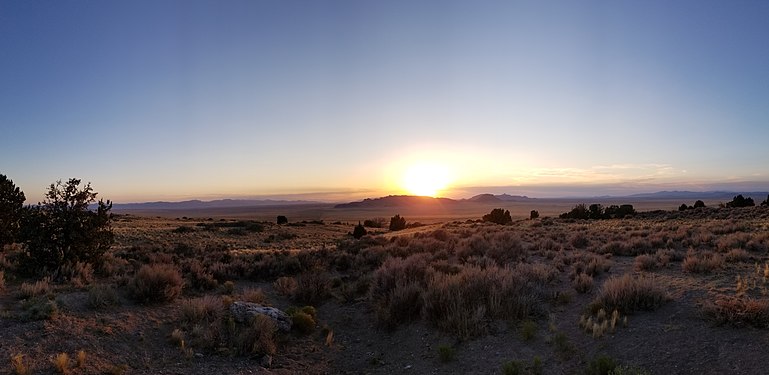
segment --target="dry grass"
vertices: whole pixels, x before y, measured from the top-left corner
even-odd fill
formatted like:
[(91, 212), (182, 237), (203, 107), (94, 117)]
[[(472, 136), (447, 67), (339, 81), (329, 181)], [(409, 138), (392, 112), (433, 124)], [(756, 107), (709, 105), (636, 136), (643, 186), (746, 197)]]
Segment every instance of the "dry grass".
[(302, 303), (315, 304), (321, 302), (328, 297), (331, 287), (331, 281), (328, 273), (317, 271), (312, 271), (299, 276), (297, 280), (297, 287), (293, 295), (295, 300)]
[(586, 293), (593, 289), (593, 277), (589, 275), (584, 273), (579, 273), (574, 279), (572, 283), (573, 288), (579, 293)]
[(719, 296), (714, 301), (703, 304), (703, 310), (704, 316), (717, 324), (727, 324), (735, 326), (740, 326), (749, 325), (758, 328), (769, 328), (769, 300), (763, 299), (756, 299), (745, 297), (741, 298), (735, 297)]
[(259, 304), (263, 304), (267, 302), (267, 296), (261, 288), (249, 288), (244, 290), (241, 296), (240, 300)]
[(151, 265), (145, 265), (141, 267), (132, 280), (130, 286), (130, 291), (132, 296), (139, 301), (143, 303), (151, 303), (170, 302), (177, 298), (181, 293), (183, 284), (183, 280), (178, 270), (173, 266), (162, 264), (155, 264)]
[(642, 254), (635, 257), (634, 263), (634, 269), (637, 271), (650, 271), (654, 270), (658, 268), (660, 264), (656, 256), (647, 254)]
[(88, 305), (94, 309), (101, 309), (113, 306), (119, 305), (120, 301), (117, 292), (112, 286), (105, 284), (97, 284), (90, 286), (88, 294)]
[(293, 296), (297, 289), (298, 285), (295, 278), (291, 277), (280, 277), (273, 283), (273, 287), (278, 294), (285, 296)]
[(598, 295), (594, 300), (592, 304), (593, 311), (597, 311), (602, 308), (607, 311), (612, 311), (617, 310), (622, 313), (626, 314), (634, 311), (643, 310), (655, 310), (668, 300), (669, 296), (662, 286), (652, 277), (634, 277), (628, 274), (618, 277), (611, 277), (605, 281)]
[(70, 371), (70, 359), (67, 353), (58, 353), (52, 360), (53, 366), (57, 373), (64, 374), (68, 374)]
[(180, 314), (180, 321), (187, 326), (191, 327), (197, 324), (210, 324), (219, 319), (224, 313), (224, 305), (220, 297), (208, 295), (203, 297), (199, 298), (185, 300), (181, 302), (179, 310)]
[(277, 329), (275, 323), (270, 319), (261, 315), (257, 315), (248, 326), (238, 332), (235, 342), (236, 347), (239, 353), (247, 355), (256, 354), (275, 354), (276, 351), (275, 336)]
[(687, 252), (687, 257), (683, 260), (682, 267), (685, 272), (698, 273), (710, 273), (723, 268), (724, 264), (725, 264), (724, 257), (719, 254), (710, 252), (706, 253), (698, 252), (691, 250)]
[(30, 375), (32, 372), (27, 360), (26, 361), (23, 354), (17, 354), (10, 357), (11, 367), (13, 370), (14, 374), (19, 375)]
[(84, 350), (80, 350), (77, 354), (76, 361), (76, 366), (77, 368), (81, 368), (86, 365), (85, 364), (87, 356), (85, 351)]
[(26, 299), (38, 296), (42, 296), (50, 293), (52, 289), (51, 290), (50, 283), (50, 279), (46, 277), (43, 279), (30, 284), (26, 282), (22, 283), (19, 289), (18, 294), (18, 298)]

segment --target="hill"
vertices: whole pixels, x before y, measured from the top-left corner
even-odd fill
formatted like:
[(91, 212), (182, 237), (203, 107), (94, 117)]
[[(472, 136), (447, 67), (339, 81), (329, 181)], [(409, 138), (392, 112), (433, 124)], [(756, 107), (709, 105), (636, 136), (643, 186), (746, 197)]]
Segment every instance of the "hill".
[(448, 198), (436, 198), (424, 196), (392, 195), (379, 198), (367, 198), (362, 201), (338, 204), (333, 207), (338, 209), (357, 208), (378, 208), (401, 207), (441, 207), (458, 205), (459, 201)]
[(162, 201), (138, 203), (113, 204), (113, 208), (120, 211), (133, 210), (194, 210), (199, 209), (222, 208), (258, 207), (275, 206), (299, 205), (312, 204), (316, 204), (319, 202), (307, 201), (271, 200), (269, 199), (261, 200), (220, 199), (222, 200), (203, 201), (199, 200), (191, 200), (176, 202), (170, 202)]

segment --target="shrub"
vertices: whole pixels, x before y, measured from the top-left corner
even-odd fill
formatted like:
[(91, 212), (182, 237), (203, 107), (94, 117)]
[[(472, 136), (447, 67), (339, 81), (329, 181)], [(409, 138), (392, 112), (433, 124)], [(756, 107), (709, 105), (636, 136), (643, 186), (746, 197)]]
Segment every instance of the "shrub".
[(398, 214), (394, 215), (396, 216), (391, 217), (389, 226), (389, 230), (392, 231), (397, 231), (402, 230), (406, 228), (406, 219), (402, 217)]
[(61, 374), (69, 374), (70, 361), (69, 357), (67, 353), (60, 353), (52, 359), (52, 362), (56, 371)]
[(739, 248), (736, 248), (731, 250), (726, 254), (725, 255), (725, 260), (728, 262), (740, 262), (748, 260), (750, 256), (748, 252), (744, 250)]
[(587, 274), (583, 273), (579, 273), (575, 278), (572, 283), (573, 288), (579, 293), (586, 293), (593, 289), (593, 277)]
[(685, 259), (683, 260), (682, 267), (685, 272), (700, 273), (710, 273), (723, 267), (725, 263), (724, 259), (721, 255), (714, 253), (697, 254), (695, 251), (689, 251)]
[(295, 278), (291, 277), (280, 277), (273, 283), (273, 287), (278, 294), (285, 296), (293, 296), (297, 289), (298, 285)]
[(309, 334), (313, 332), (315, 328), (316, 324), (315, 320), (311, 315), (306, 313), (302, 311), (297, 311), (291, 314), (292, 324), (292, 329), (294, 329), (300, 333), (305, 334)]
[(276, 347), (274, 339), (277, 327), (273, 320), (263, 315), (256, 315), (249, 324), (245, 328), (240, 330), (234, 340), (236, 349), (239, 353), (244, 355), (261, 354), (267, 354), (271, 355), (275, 353)]
[(586, 375), (608, 375), (612, 374), (617, 365), (616, 361), (612, 358), (606, 355), (600, 355), (595, 358), (591, 360), (588, 364), (586, 371)]
[(90, 287), (88, 294), (88, 305), (94, 309), (99, 309), (111, 306), (115, 306), (119, 304), (119, 299), (116, 291), (111, 286), (103, 284), (98, 284)]
[(178, 270), (170, 265), (161, 264), (143, 265), (131, 281), (129, 288), (131, 295), (140, 302), (145, 303), (153, 303), (168, 302), (172, 301), (181, 294), (183, 284), (183, 280)]
[(60, 273), (59, 275), (61, 279), (70, 281), (75, 288), (82, 288), (93, 281), (93, 267), (90, 263), (80, 262), (75, 262), (73, 263), (65, 263), (60, 269)]
[(194, 227), (183, 225), (172, 230), (173, 233), (184, 234), (189, 233), (193, 233), (196, 231)]
[(694, 203), (693, 208), (697, 209), (698, 208), (702, 208), (706, 207), (705, 203), (701, 200), (698, 200)]
[(652, 255), (646, 254), (641, 254), (636, 257), (634, 261), (634, 269), (637, 271), (649, 271), (658, 268), (657, 257)]
[(590, 218), (590, 212), (585, 204), (578, 204), (570, 211), (566, 213), (561, 214), (559, 218), (570, 219), (579, 219), (586, 220)]
[(769, 301), (749, 298), (740, 298), (723, 296), (710, 303), (703, 304), (704, 317), (718, 324), (729, 324), (735, 326), (739, 326), (748, 325), (759, 328), (765, 328), (769, 327)]
[(366, 235), (367, 231), (363, 225), (359, 222), (358, 225), (355, 226), (353, 230), (352, 235), (355, 239), (359, 239)]
[(454, 360), (456, 356), (456, 352), (454, 348), (452, 346), (443, 344), (445, 345), (439, 345), (438, 348), (439, 357), (441, 361), (445, 363)]
[(635, 215), (636, 213), (635, 209), (634, 209), (633, 205), (629, 204), (623, 204), (618, 206), (616, 205), (611, 205), (605, 208), (604, 213), (604, 218), (622, 218)]
[(56, 303), (45, 297), (39, 296), (25, 300), (22, 304), (22, 312), (20, 318), (25, 321), (50, 320), (55, 318), (58, 314), (58, 307)]
[(531, 220), (539, 218), (540, 215), (538, 211), (536, 210), (531, 210), (530, 213), (530, 218)]
[(589, 218), (595, 220), (604, 218), (605, 209), (604, 208), (601, 204), (591, 204), (588, 209), (589, 213)]
[(286, 216), (280, 215), (278, 216), (277, 217), (277, 224), (280, 225), (284, 224), (288, 224), (288, 220)]
[(11, 365), (16, 375), (27, 375), (31, 374), (31, 370), (28, 361), (25, 360), (23, 354), (16, 354), (11, 357), (10, 362), (11, 360)]
[(214, 296), (209, 295), (200, 298), (190, 299), (183, 301), (180, 306), (180, 321), (190, 327), (202, 323), (211, 324), (220, 318), (224, 312), (224, 305), (221, 299)]
[(528, 341), (532, 340), (536, 336), (537, 330), (537, 325), (534, 321), (527, 319), (522, 322), (520, 326), (520, 330), (521, 336), (524, 341)]
[(566, 354), (570, 353), (574, 350), (574, 346), (571, 343), (566, 335), (562, 332), (555, 332), (552, 338), (552, 343), (555, 348), (558, 352), (562, 354)]
[(330, 290), (331, 283), (328, 274), (318, 271), (314, 271), (300, 275), (297, 280), (297, 287), (293, 296), (296, 301), (312, 304), (316, 304), (327, 298)]
[(80, 189), (81, 179), (70, 179), (65, 185), (60, 182), (51, 185), (42, 204), (28, 207), (22, 221), (20, 237), (27, 246), (27, 255), (23, 260), (23, 271), (29, 273), (56, 272), (66, 263), (84, 262), (95, 263), (113, 243), (113, 233), (111, 227), (111, 215), (112, 202), (99, 200), (96, 211), (89, 210), (89, 205), (96, 200), (97, 193), (91, 188), (90, 183)]
[(373, 219), (368, 219), (364, 220), (363, 224), (365, 227), (376, 228), (383, 228), (385, 223), (385, 218), (375, 218)]
[(610, 278), (605, 281), (599, 294), (592, 303), (593, 310), (596, 311), (602, 308), (606, 311), (610, 311), (617, 310), (622, 313), (628, 313), (639, 310), (654, 310), (658, 308), (670, 298), (662, 287), (657, 284), (655, 279), (650, 277), (641, 277), (635, 278), (628, 274), (618, 277), (614, 277)]
[(409, 322), (419, 318), (423, 307), (423, 290), (422, 286), (414, 282), (409, 283), (398, 283), (394, 289), (390, 290), (386, 298), (378, 302), (376, 314), (379, 323), (383, 324), (387, 328), (394, 328), (399, 324)]
[(261, 288), (249, 288), (244, 290), (242, 294), (242, 300), (248, 302), (263, 304), (267, 301), (267, 297)]
[(4, 271), (0, 271), (0, 292), (6, 291), (5, 290), (5, 286)]
[(32, 284), (26, 282), (22, 283), (19, 289), (18, 297), (23, 299), (28, 298), (45, 295), (51, 292), (51, 288), (49, 283), (49, 279), (47, 277)]
[(86, 352), (83, 350), (79, 350), (81, 351), (78, 351), (76, 359), (76, 367), (78, 368), (82, 368), (85, 364), (86, 356)]
[(482, 219), (483, 221), (490, 222), (502, 225), (511, 224), (513, 221), (509, 210), (504, 210), (501, 208), (494, 208), (490, 213), (483, 216)]
[(504, 363), (503, 362), (502, 371), (504, 375), (518, 375), (523, 373), (525, 368), (523, 364), (518, 361), (509, 361)]
[(734, 197), (731, 202), (726, 202), (726, 207), (735, 207), (733, 208), (746, 207), (755, 206), (754, 200), (749, 197), (747, 198), (743, 197), (741, 194)]
[(514, 320), (526, 318), (541, 312), (542, 288), (540, 284), (526, 279), (512, 269), (499, 267), (493, 264), (485, 268), (477, 266), (465, 266), (459, 273), (453, 274), (432, 273), (428, 279), (424, 295), (424, 317), (439, 327), (455, 334), (461, 338), (472, 337), (485, 331), (486, 326), (485, 322), (489, 319), (499, 319)]
[(15, 242), (19, 233), (20, 225), (23, 213), (23, 205), (26, 199), (24, 194), (19, 188), (14, 185), (13, 181), (9, 179), (4, 175), (0, 173), (0, 247), (6, 244), (10, 244)]
[(768, 195), (766, 201), (765, 199), (762, 203), (761, 201), (761, 206), (769, 206), (769, 195)]

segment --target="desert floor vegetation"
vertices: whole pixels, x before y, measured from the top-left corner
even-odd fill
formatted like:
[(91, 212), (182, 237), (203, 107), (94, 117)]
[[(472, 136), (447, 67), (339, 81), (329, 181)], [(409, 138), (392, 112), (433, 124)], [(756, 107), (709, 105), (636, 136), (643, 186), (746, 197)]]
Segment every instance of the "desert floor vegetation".
[[(763, 345), (744, 346), (744, 342), (764, 342), (769, 334), (769, 207), (754, 207), (645, 212), (623, 219), (580, 220), (543, 217), (500, 224), (476, 218), (432, 224), (395, 231), (387, 230), (385, 218), (367, 225), (367, 234), (356, 240), (351, 234), (356, 222), (309, 221), (283, 224), (245, 219), (161, 218), (118, 215), (113, 219), (114, 243), (104, 255), (92, 263), (73, 263), (59, 269), (57, 277), (30, 276), (17, 268), (23, 245), (4, 245), (0, 260), (0, 356), (6, 358), (8, 373), (187, 373), (247, 373), (261, 368), (272, 373), (488, 373), (605, 373), (605, 369), (635, 373), (751, 373), (762, 372), (769, 350)], [(290, 330), (264, 314), (242, 320), (231, 307), (240, 302), (284, 311)]]

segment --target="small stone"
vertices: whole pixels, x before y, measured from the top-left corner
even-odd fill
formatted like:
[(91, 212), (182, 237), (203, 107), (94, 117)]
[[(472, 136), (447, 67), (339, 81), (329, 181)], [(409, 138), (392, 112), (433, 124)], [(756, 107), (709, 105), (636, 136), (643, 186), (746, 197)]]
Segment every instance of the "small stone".
[(408, 369), (407, 370), (412, 368), (412, 365), (406, 365), (404, 369)]

